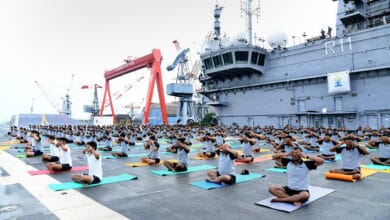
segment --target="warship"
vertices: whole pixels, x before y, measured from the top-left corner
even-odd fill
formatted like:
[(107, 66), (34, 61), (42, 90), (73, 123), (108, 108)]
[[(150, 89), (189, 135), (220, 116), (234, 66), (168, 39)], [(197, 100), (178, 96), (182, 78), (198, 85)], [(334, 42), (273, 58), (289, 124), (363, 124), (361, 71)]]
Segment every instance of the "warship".
[(220, 33), (221, 26), (219, 20), (221, 16), (222, 7), (216, 5), (214, 11), (214, 35), (200, 55), (203, 66), (203, 73), (198, 77), (202, 84), (201, 93), (209, 99), (208, 105), (215, 114), (220, 124), (230, 125), (234, 124), (251, 126), (258, 125), (270, 125), (280, 128), (285, 126), (300, 127), (344, 127), (352, 129), (359, 127), (369, 127), (373, 128), (390, 127), (390, 56), (390, 0), (338, 0), (338, 6), (335, 35), (330, 28), (326, 33), (323, 29), (319, 36), (307, 39), (302, 44), (286, 47), (286, 41), (269, 43), (271, 49), (253, 43), (251, 19), (254, 11), (251, 7), (252, 1), (248, 0), (246, 4), (247, 24), (247, 32), (246, 37), (238, 38), (234, 41), (225, 39)]

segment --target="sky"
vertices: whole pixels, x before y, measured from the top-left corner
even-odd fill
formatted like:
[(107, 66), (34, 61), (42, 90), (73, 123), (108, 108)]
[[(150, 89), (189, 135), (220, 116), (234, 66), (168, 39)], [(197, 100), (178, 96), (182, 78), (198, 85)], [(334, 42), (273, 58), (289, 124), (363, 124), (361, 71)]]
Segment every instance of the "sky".
[[(62, 107), (62, 98), (69, 88), (72, 104), (72, 118), (87, 119), (89, 114), (83, 112), (83, 105), (92, 103), (92, 90), (82, 90), (80, 86), (98, 84), (104, 86), (104, 72), (123, 64), (123, 60), (128, 57), (140, 57), (150, 53), (153, 48), (160, 49), (163, 57), (162, 68), (164, 84), (173, 83), (177, 71), (166, 72), (166, 66), (170, 65), (178, 54), (172, 42), (178, 40), (182, 48), (190, 48), (190, 57), (192, 64), (199, 58), (199, 54), (206, 35), (213, 30), (213, 11), (216, 1), (212, 0), (52, 0), (0, 0), (0, 84), (2, 103), (0, 110), (0, 123), (10, 120), (12, 114), (30, 113), (33, 106), (33, 113), (56, 113), (56, 110), (33, 81), (37, 81), (55, 104), (57, 109)], [(330, 0), (261, 0), (259, 17), (253, 17), (253, 31), (255, 35), (266, 39), (273, 33), (283, 31), (289, 38), (289, 46), (293, 44), (291, 36), (298, 36), (294, 43), (298, 43), (304, 31), (309, 37), (319, 35), (321, 28), (334, 27), (336, 21), (337, 3)], [(121, 113), (128, 112), (123, 106), (131, 104), (143, 107), (151, 70), (143, 69), (110, 81), (111, 93), (119, 92), (124, 94), (118, 101), (114, 99), (115, 109)], [(217, 0), (218, 4), (224, 7), (221, 16), (221, 33), (232, 38), (245, 31), (245, 17), (240, 9), (241, 0)], [(258, 8), (259, 0), (253, 0), (252, 8)], [(134, 87), (125, 93), (124, 89), (128, 84)], [(104, 90), (99, 90), (100, 103)], [(175, 100), (167, 95), (165, 100), (170, 101)], [(158, 102), (158, 97), (155, 93), (153, 100)], [(142, 75), (146, 78), (136, 83)], [(70, 80), (74, 73), (74, 81)]]

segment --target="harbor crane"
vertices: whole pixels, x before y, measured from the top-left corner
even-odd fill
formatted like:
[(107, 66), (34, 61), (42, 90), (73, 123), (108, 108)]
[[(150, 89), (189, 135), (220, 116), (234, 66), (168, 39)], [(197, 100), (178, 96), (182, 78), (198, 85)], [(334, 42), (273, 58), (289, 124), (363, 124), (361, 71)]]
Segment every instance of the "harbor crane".
[(86, 105), (88, 106), (84, 106), (84, 111), (90, 113), (92, 118), (98, 116), (99, 114), (99, 108), (98, 95), (97, 90), (103, 88), (103, 87), (97, 84), (93, 84), (95, 85), (84, 85), (80, 88), (83, 89), (94, 89), (93, 95), (93, 99), (92, 106)]
[(104, 115), (103, 114), (106, 103), (106, 98), (107, 96), (113, 118), (114, 125), (118, 123), (117, 122), (114, 110), (113, 101), (111, 95), (109, 82), (111, 80), (132, 72), (136, 71), (143, 68), (151, 68), (151, 72), (150, 76), (149, 85), (146, 98), (145, 109), (143, 117), (143, 124), (145, 125), (149, 124), (149, 116), (151, 108), (152, 97), (153, 95), (154, 85), (157, 84), (158, 92), (163, 123), (167, 125), (168, 121), (166, 105), (164, 94), (163, 81), (162, 82), (161, 63), (162, 57), (159, 49), (153, 49), (152, 53), (135, 59), (120, 66), (109, 71), (105, 72), (104, 76), (106, 81), (105, 86), (105, 90), (100, 112), (100, 116)]

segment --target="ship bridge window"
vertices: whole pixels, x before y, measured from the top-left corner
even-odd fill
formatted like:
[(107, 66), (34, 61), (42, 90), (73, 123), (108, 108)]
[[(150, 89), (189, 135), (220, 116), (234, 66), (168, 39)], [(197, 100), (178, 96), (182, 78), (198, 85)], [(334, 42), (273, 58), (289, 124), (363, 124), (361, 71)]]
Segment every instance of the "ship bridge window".
[(246, 63), (244, 64), (248, 63), (248, 51), (236, 51), (235, 53), (236, 63), (238, 64), (242, 64)]
[(260, 53), (254, 52), (252, 52), (251, 60), (251, 64), (258, 64), (256, 65), (264, 66), (264, 63), (265, 55)]
[(220, 56), (217, 56), (213, 57), (214, 66), (217, 68), (223, 66), (222, 59), (222, 57)]
[(211, 59), (212, 58), (209, 58), (204, 60), (205, 68), (208, 69), (212, 69), (213, 67), (213, 63)]
[(233, 64), (233, 60), (232, 53), (228, 52), (230, 53), (227, 53), (223, 54), (223, 60), (225, 65), (229, 65)]
[(251, 64), (257, 64), (258, 56), (259, 54), (256, 52), (252, 52), (251, 60)]
[(257, 64), (257, 65), (264, 66), (265, 55), (263, 54), (259, 54), (259, 58)]

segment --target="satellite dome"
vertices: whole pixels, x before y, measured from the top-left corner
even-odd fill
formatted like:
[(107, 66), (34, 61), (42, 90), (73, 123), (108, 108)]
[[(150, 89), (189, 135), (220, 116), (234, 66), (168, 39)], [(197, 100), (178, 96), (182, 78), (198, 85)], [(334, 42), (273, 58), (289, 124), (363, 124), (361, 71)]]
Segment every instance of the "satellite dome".
[(274, 30), (276, 31), (272, 31), (268, 36), (267, 43), (268, 41), (269, 46), (273, 48), (284, 47), (287, 45), (287, 35), (284, 31), (280, 30)]

